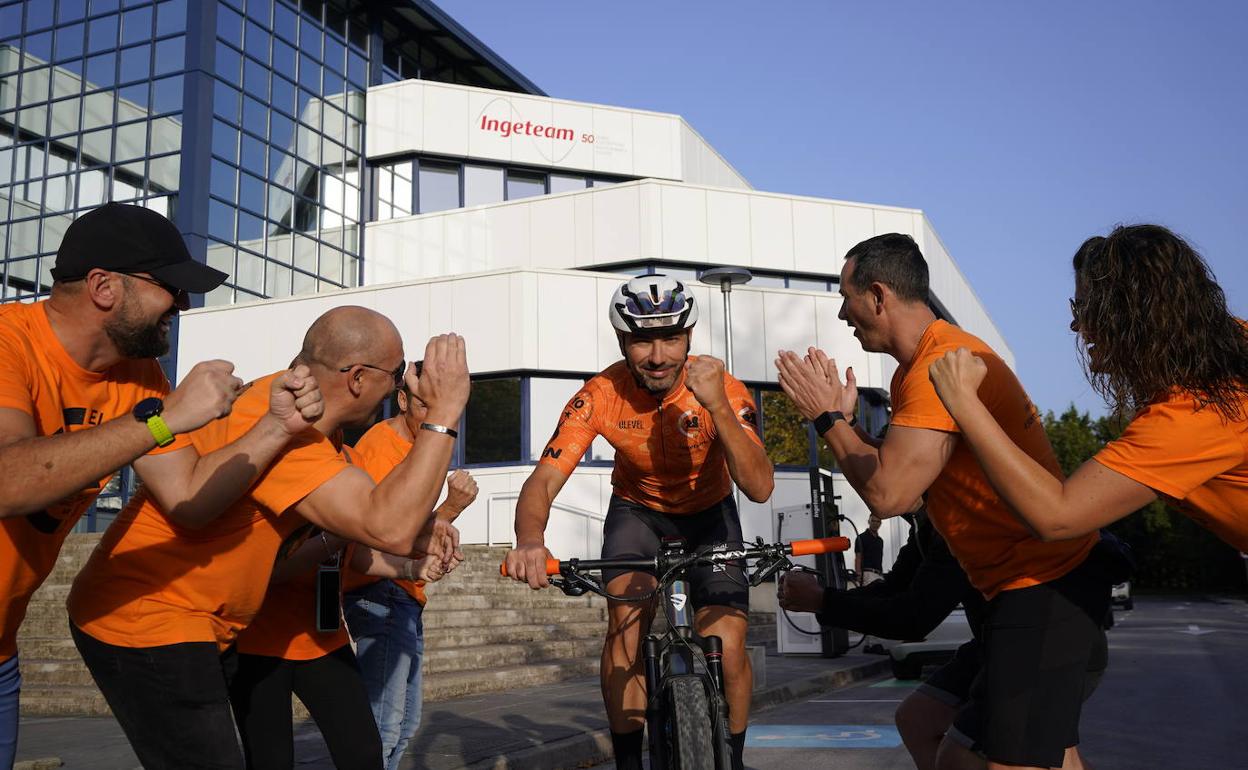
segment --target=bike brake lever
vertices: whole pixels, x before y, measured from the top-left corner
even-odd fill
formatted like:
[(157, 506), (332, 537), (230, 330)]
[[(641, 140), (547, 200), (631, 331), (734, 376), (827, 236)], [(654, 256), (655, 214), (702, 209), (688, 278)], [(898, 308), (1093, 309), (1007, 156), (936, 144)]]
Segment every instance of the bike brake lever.
[(788, 559), (784, 557), (776, 557), (771, 561), (762, 569), (755, 572), (750, 578), (750, 584), (755, 587), (759, 586), (766, 579), (785, 567), (791, 565)]

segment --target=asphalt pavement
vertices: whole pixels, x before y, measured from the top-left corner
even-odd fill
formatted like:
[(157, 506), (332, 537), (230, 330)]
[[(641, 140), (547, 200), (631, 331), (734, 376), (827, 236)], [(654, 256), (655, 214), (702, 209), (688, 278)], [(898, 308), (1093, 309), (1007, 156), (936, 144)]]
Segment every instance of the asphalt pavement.
[[(1110, 666), (1098, 690), (1085, 706), (1081, 725), (1081, 751), (1089, 765), (1097, 770), (1204, 770), (1248, 770), (1248, 654), (1248, 603), (1237, 600), (1137, 598), (1134, 611), (1116, 611), (1117, 625), (1109, 632)], [(914, 767), (893, 725), (892, 713), (917, 683), (881, 678), (774, 707), (751, 720), (745, 757), (746, 766), (755, 770), (789, 770), (796, 768), (875, 770), (908, 770)]]

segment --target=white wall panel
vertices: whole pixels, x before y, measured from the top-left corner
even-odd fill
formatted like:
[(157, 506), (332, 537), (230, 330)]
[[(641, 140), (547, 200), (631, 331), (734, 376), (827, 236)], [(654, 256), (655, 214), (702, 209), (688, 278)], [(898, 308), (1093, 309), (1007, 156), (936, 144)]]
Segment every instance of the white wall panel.
[[(528, 165), (547, 166), (553, 165), (556, 142), (551, 136), (531, 136), (516, 137), (512, 144), (512, 161)], [(511, 95), (510, 100), (518, 114), (516, 120), (528, 122), (547, 127), (551, 126), (553, 113), (550, 99)], [(558, 143), (564, 147), (575, 142), (562, 141)]]
[[(469, 114), (469, 95), (467, 91), (460, 89), (433, 87), (425, 85), (422, 114), (423, 124), (423, 147), (436, 147), (439, 154), (458, 156), (469, 156), (468, 140), (469, 128), (464, 118)], [(451, 115), (460, 119), (447, 119)]]
[[(767, 357), (763, 295), (760, 291), (739, 289), (732, 292), (733, 354), (734, 374), (738, 379), (758, 381), (767, 379)], [(719, 316), (722, 325), (722, 310)]]
[(786, 198), (751, 194), (750, 201), (752, 266), (784, 270), (794, 270), (793, 223), (791, 201)]
[(849, 249), (864, 240), (876, 235), (873, 212), (870, 207), (836, 204), (834, 217), (837, 266), (838, 275), (843, 264), (843, 257)]
[(485, 115), (492, 119), (523, 122), (523, 118), (513, 106), (511, 100), (488, 91), (474, 90), (467, 92), (467, 110), (460, 122), (453, 119), (444, 121), (449, 124), (464, 122), (468, 143), (467, 155), (474, 158), (487, 158), (511, 161), (513, 140), (495, 131), (475, 130)]
[(631, 175), (633, 170), (633, 129), (631, 116), (624, 110), (595, 108), (593, 112), (594, 156), (594, 170), (604, 173), (624, 175)]
[[(552, 166), (569, 169), (594, 170), (594, 145), (583, 141), (581, 136), (577, 135), (572, 142), (555, 148)], [(552, 106), (552, 121), (556, 126), (593, 127), (593, 109), (589, 106), (555, 99)]]
[(603, 302), (594, 292), (596, 280), (592, 275), (580, 276), (569, 274), (542, 273), (538, 278), (538, 320), (539, 354), (536, 368), (557, 371), (584, 371), (589, 363), (595, 359), (598, 348), (596, 326), (586, 320), (596, 317)]
[(794, 269), (798, 271), (832, 275), (839, 271), (835, 239), (835, 208), (833, 204), (800, 199), (793, 201), (792, 208), (793, 227)]
[(623, 261), (642, 257), (639, 232), (640, 212), (639, 190), (637, 185), (618, 185), (592, 191), (594, 200), (593, 213), (593, 252), (597, 262)]
[(708, 246), (707, 262), (716, 265), (754, 265), (751, 247), (750, 195), (740, 193), (710, 189), (706, 193), (707, 217), (706, 222)]
[(665, 186), (660, 188), (661, 252), (663, 258), (692, 262), (703, 262), (708, 260), (706, 194), (704, 189), (679, 186)]
[(873, 209), (875, 234), (900, 233), (909, 235), (917, 241), (920, 240), (916, 231), (912, 212), (883, 209)]
[(558, 423), (563, 407), (583, 385), (582, 381), (574, 379), (560, 379), (535, 377), (530, 380), (530, 439), (529, 456), (534, 459), (540, 458), (542, 451)]
[(559, 268), (571, 268), (576, 266), (575, 256), (577, 231), (574, 224), (576, 217), (576, 196), (559, 195), (536, 198), (527, 208), (529, 215), (530, 249), (525, 264), (539, 264), (544, 267)]
[(672, 120), (668, 117), (654, 114), (634, 113), (632, 117), (632, 136), (634, 148), (633, 164), (630, 174), (640, 177), (663, 177), (673, 168), (680, 168), (678, 127), (678, 121)]
[[(497, 205), (486, 210), (492, 232), (491, 244), (500, 248), (491, 249), (489, 269), (519, 267), (531, 265), (530, 213), (533, 206), (511, 206)], [(535, 203), (544, 202), (534, 198)]]
[(806, 349), (817, 342), (817, 325), (816, 296), (786, 292), (767, 292), (762, 294), (764, 302), (765, 343), (764, 347), (765, 379), (772, 382), (778, 381), (774, 361), (780, 349), (791, 350), (805, 356)]

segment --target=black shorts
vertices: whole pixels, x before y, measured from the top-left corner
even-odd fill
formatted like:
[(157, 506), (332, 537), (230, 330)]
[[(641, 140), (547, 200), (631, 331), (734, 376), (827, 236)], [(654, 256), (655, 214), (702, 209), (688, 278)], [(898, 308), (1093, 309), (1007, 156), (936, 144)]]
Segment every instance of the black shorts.
[[(718, 544), (741, 545), (742, 537), (740, 519), (732, 495), (710, 508), (691, 514), (665, 514), (613, 495), (609, 503), (603, 534), (602, 559), (626, 559), (651, 558), (657, 554), (662, 539), (666, 537), (682, 537), (690, 551)], [(696, 608), (708, 606), (725, 606), (748, 612), (749, 587), (742, 565), (695, 566), (688, 571), (692, 591), (691, 600)], [(620, 575), (625, 574), (625, 570), (603, 570), (604, 585)]]
[(1093, 693), (1108, 663), (1108, 650), (1102, 624), (1109, 602), (1110, 583), (1101, 560), (1094, 555), (1067, 575), (1041, 585), (1001, 592), (987, 605), (981, 639), (981, 668), (971, 687), (970, 700), (956, 717), (952, 731), (973, 742), (988, 759), (1007, 764), (1044, 767), (1061, 767), (1065, 748), (1079, 744), (1078, 726), (1082, 702)]
[(981, 662), (979, 640), (973, 639), (958, 647), (953, 659), (932, 674), (918, 687), (918, 691), (948, 706), (959, 707), (968, 701), (972, 684), (979, 671)]

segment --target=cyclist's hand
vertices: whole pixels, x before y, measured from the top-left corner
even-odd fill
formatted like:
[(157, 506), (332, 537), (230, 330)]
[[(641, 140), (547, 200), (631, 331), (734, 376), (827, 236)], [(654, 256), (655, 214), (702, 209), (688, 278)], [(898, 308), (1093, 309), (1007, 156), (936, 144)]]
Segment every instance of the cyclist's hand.
[(778, 584), (777, 594), (780, 606), (787, 610), (797, 612), (819, 612), (822, 608), (824, 590), (815, 575), (804, 572), (789, 572), (781, 578)]
[(724, 365), (722, 361), (711, 356), (700, 355), (688, 361), (686, 383), (700, 405), (709, 411), (713, 411), (728, 403), (724, 385)]
[(546, 562), (554, 557), (544, 545), (538, 544), (522, 544), (507, 553), (505, 560), (508, 577), (520, 582), (527, 583), (531, 588), (536, 589), (546, 588), (550, 585), (546, 570)]

